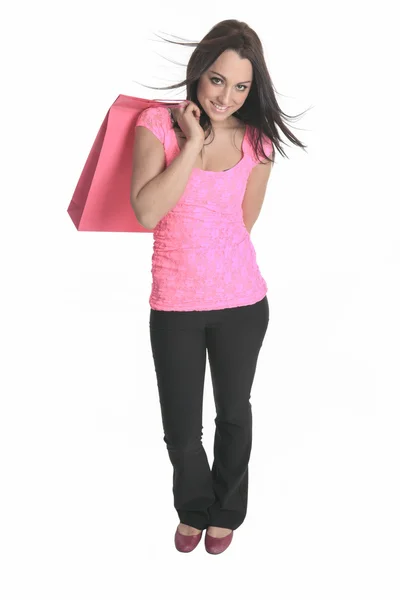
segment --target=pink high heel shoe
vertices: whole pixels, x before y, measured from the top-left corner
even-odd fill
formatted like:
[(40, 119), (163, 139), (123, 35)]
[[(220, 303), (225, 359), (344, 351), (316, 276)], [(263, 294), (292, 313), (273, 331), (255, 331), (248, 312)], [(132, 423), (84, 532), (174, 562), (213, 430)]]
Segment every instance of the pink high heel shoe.
[(202, 536), (202, 530), (199, 534), (191, 535), (185, 535), (180, 533), (177, 528), (175, 535), (175, 546), (178, 551), (187, 553), (190, 552), (196, 548), (200, 541)]
[(206, 532), (205, 539), (205, 547), (207, 552), (211, 554), (219, 554), (226, 550), (231, 543), (233, 536), (233, 529), (230, 534), (221, 538), (217, 538), (210, 535)]

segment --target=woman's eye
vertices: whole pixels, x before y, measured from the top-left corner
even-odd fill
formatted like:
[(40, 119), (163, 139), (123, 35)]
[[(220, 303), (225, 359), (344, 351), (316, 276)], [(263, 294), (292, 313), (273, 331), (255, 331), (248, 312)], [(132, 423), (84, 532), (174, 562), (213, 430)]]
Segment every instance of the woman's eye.
[[(211, 77), (211, 81), (217, 85), (219, 85), (216, 81), (220, 82), (222, 81), (221, 79), (217, 77), (213, 77), (212, 79)], [(245, 91), (247, 88), (248, 87), (243, 84), (239, 84), (239, 86), (237, 87), (243, 88), (238, 91)]]

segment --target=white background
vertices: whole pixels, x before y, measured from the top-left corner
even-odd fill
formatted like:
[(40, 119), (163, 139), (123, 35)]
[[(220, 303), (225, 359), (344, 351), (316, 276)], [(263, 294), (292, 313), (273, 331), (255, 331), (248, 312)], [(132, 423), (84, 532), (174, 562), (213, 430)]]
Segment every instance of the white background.
[[(148, 2), (136, 14), (133, 1), (94, 2), (82, 1), (20, 3), (2, 10), (1, 174), (2, 258), (1, 495), (1, 595), (4, 600), (35, 598), (62, 600), (228, 598), (333, 600), (400, 599), (399, 386), (400, 305), (398, 67), (397, 28), (391, 2), (265, 2)], [(172, 467), (165, 447), (148, 328), (152, 234), (78, 233), (66, 211), (95, 136), (109, 107), (120, 93), (151, 98), (184, 98), (184, 92), (156, 92), (133, 82), (162, 86), (185, 79), (185, 67), (175, 67), (167, 58), (186, 64), (192, 50), (154, 41), (159, 32), (199, 41), (214, 24), (229, 17), (245, 21), (260, 35), (281, 110), (291, 115), (314, 107), (291, 128), (309, 148), (285, 147), (289, 160), (277, 155), (261, 214), (251, 234), (261, 272), (268, 284), (270, 320), (252, 391), (254, 434), (251, 460), (248, 515), (226, 552), (217, 557), (206, 554), (203, 543), (190, 555), (178, 554), (172, 541), (178, 521), (172, 499)], [(215, 416), (208, 364), (204, 400), (204, 444), (211, 463)]]

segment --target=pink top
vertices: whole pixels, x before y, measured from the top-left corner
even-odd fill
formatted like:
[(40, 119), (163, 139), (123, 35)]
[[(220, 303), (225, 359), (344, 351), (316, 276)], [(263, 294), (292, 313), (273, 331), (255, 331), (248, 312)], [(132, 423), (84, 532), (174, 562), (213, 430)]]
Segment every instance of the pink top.
[[(248, 136), (249, 130), (247, 125), (242, 147), (242, 158), (232, 169), (216, 172), (193, 168), (184, 192), (175, 206), (159, 222), (153, 231), (152, 288), (149, 300), (152, 309), (167, 311), (202, 311), (236, 307), (253, 304), (261, 300), (268, 290), (257, 264), (255, 251), (249, 234), (243, 222), (242, 203), (249, 175), (252, 169), (259, 162), (255, 157)], [(180, 151), (168, 107), (149, 107), (140, 114), (136, 124), (149, 128), (165, 147), (166, 168)], [(264, 151), (268, 157), (272, 151), (272, 142), (265, 137)]]

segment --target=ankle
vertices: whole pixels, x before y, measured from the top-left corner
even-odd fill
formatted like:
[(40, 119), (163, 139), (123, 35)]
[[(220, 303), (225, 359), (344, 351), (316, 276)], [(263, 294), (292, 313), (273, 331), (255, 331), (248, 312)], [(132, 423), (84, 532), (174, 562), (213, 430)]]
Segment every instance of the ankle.
[(199, 534), (202, 530), (198, 529), (186, 524), (180, 523), (179, 522), (178, 528), (178, 532), (184, 535), (195, 535)]
[(233, 530), (228, 528), (224, 528), (215, 526), (209, 526), (207, 529), (207, 533), (213, 537), (221, 538), (226, 536), (230, 534)]

